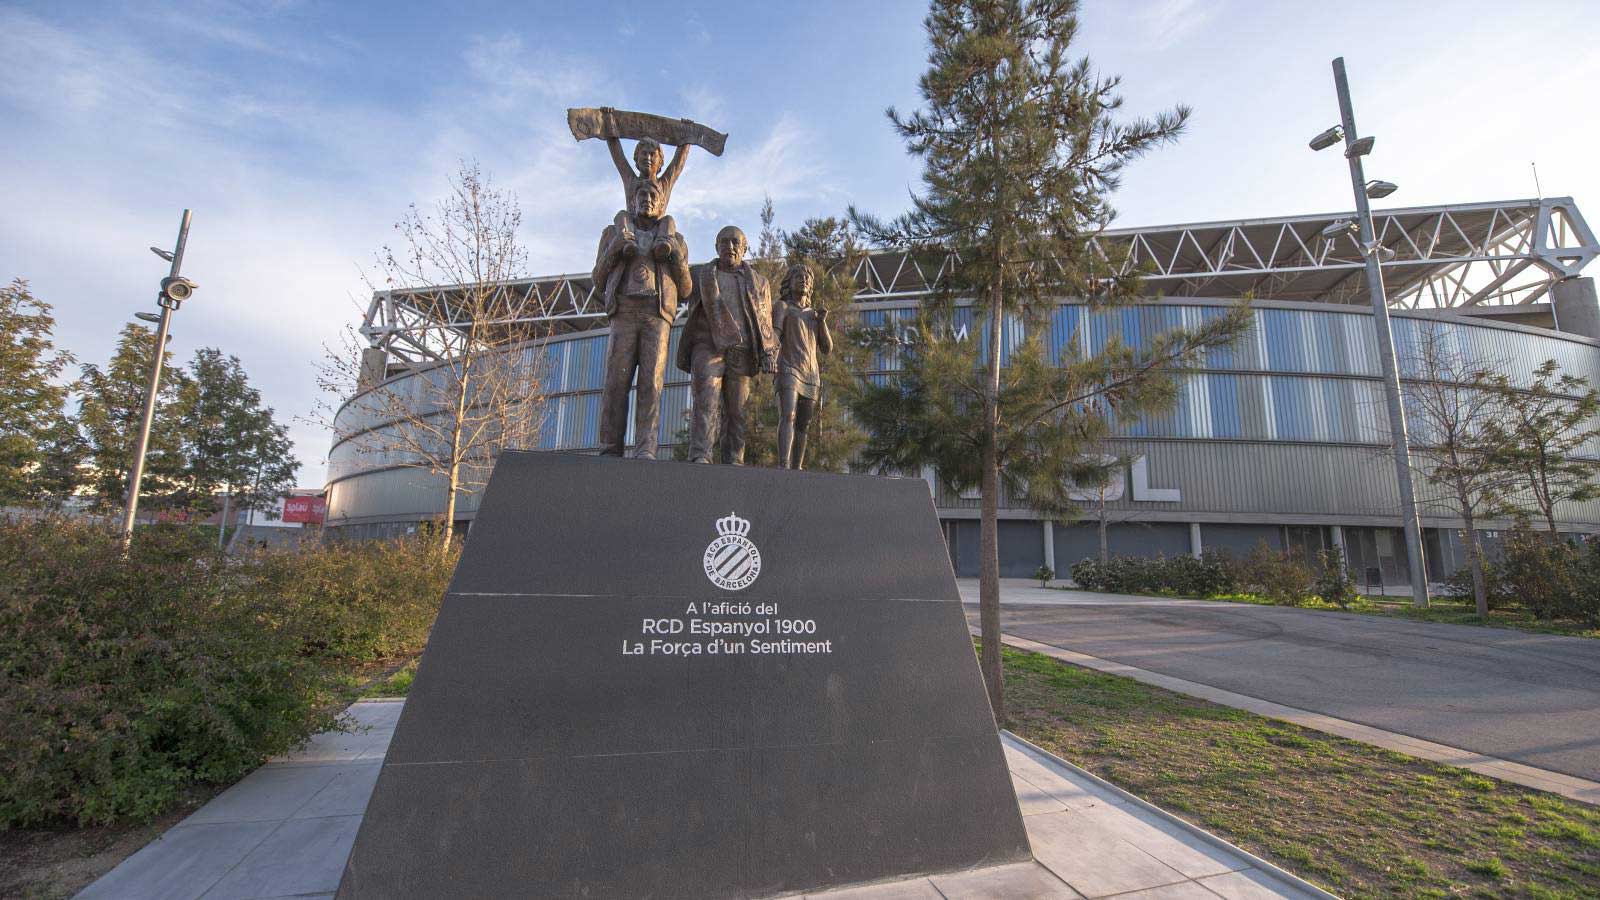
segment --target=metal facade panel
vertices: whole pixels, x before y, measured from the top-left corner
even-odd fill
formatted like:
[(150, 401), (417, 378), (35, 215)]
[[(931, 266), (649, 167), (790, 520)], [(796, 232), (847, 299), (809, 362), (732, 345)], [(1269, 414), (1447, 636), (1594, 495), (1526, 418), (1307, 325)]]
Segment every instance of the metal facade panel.
[[(1180, 511), (1219, 514), (1317, 515), (1394, 516), (1399, 504), (1390, 462), (1384, 451), (1363, 447), (1306, 444), (1206, 441), (1119, 441), (1122, 451), (1145, 456), (1152, 487), (1179, 489), (1183, 499), (1174, 507)], [(1123, 513), (1151, 509), (1155, 504), (1139, 502), (1126, 495), (1107, 505)]]
[[(1385, 440), (1386, 422), (1370, 315), (1357, 309), (1256, 309), (1256, 328), (1236, 347), (1209, 352), (1204, 371), (1185, 377), (1173, 411), (1117, 427), (1124, 446), (1147, 452), (1152, 486), (1179, 488), (1184, 498), (1180, 504), (1135, 502), (1126, 496), (1113, 504), (1122, 511), (1252, 516), (1392, 516), (1397, 505), (1390, 463), (1378, 445)], [(1552, 333), (1399, 313), (1393, 316), (1402, 359), (1430, 329), (1469, 357), (1493, 361), (1525, 384), (1527, 374), (1546, 359), (1555, 359), (1562, 369), (1600, 384), (1600, 348)], [(597, 446), (597, 414), (608, 336), (603, 330), (552, 340), (543, 348), (518, 347), (517, 352), (548, 367), (545, 425), (538, 444), (541, 449), (588, 450)], [(360, 437), (338, 442), (329, 453), (330, 524), (347, 517), (428, 517), (427, 509), (443, 509), (438, 487), (419, 486), (414, 468), (392, 477), (383, 470), (409, 461), (403, 454), (363, 452)], [(1225, 312), (1217, 305), (1145, 305), (1091, 313), (1079, 303), (1059, 306), (1048, 319), (1047, 349), (1057, 358), (1101, 345), (1112, 336), (1136, 342), (1175, 325), (1196, 326)], [(659, 436), (664, 444), (676, 443), (688, 405), (687, 376), (669, 362)], [(383, 427), (379, 402), (360, 394), (338, 411), (340, 433)], [(385, 388), (420, 405), (444, 373), (438, 369), (390, 379)], [(858, 310), (862, 325), (899, 328), (915, 324), (916, 308)], [(1600, 501), (1562, 508), (1565, 521), (1600, 523)], [(883, 385), (896, 361), (893, 352), (876, 354), (868, 380)], [(972, 340), (983, 339), (970, 307), (956, 310), (956, 328)], [(938, 507), (963, 514), (979, 504), (940, 489)], [(1427, 516), (1438, 512), (1437, 492), (1422, 479), (1418, 485)], [(1007, 347), (1014, 346), (1020, 321), (1008, 321)], [(1001, 506), (1021, 515), (1021, 509), (1006, 499)], [(1589, 451), (1600, 458), (1600, 441)], [(674, 327), (673, 350), (682, 329)]]
[[(1172, 557), (1190, 552), (1189, 527), (1182, 523), (1153, 523), (1119, 522), (1111, 515), (1107, 528), (1107, 545), (1109, 556)], [(1092, 516), (1073, 524), (1056, 523), (1052, 530), (1058, 577), (1066, 577), (1074, 563), (1087, 558), (1099, 558), (1098, 523)]]
[(687, 383), (669, 385), (663, 389), (658, 426), (658, 444), (664, 445), (680, 443), (680, 431), (685, 439), (688, 435), (691, 400), (690, 388)]

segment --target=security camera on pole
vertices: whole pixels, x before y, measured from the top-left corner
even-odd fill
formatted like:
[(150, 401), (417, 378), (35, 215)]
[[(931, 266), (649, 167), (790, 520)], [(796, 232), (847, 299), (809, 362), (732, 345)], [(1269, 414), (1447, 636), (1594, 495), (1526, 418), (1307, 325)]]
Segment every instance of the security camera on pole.
[(1356, 221), (1340, 220), (1323, 229), (1323, 237), (1332, 241), (1342, 234), (1353, 234), (1362, 252), (1378, 341), (1400, 497), (1400, 508), (1414, 605), (1424, 608), (1429, 606), (1426, 565), (1411, 472), (1409, 439), (1380, 263), (1394, 258), (1394, 251), (1377, 240), (1368, 201), (1392, 194), (1398, 186), (1391, 182), (1365, 179), (1362, 158), (1371, 152), (1376, 140), (1370, 136), (1357, 138), (1343, 57), (1332, 62), (1342, 122), (1315, 136), (1308, 144), (1314, 152), (1327, 149), (1343, 140), (1357, 208)]
[(191, 210), (183, 211), (176, 247), (171, 252), (152, 246), (152, 252), (171, 263), (169, 275), (161, 281), (157, 302), (161, 310), (159, 314), (137, 313), (136, 317), (157, 324), (150, 375), (140, 428), (130, 471), (124, 515), (121, 527), (121, 539), (125, 548), (131, 542), (145, 460), (158, 392), (171, 316), (198, 287), (193, 281), (179, 275), (191, 221)]

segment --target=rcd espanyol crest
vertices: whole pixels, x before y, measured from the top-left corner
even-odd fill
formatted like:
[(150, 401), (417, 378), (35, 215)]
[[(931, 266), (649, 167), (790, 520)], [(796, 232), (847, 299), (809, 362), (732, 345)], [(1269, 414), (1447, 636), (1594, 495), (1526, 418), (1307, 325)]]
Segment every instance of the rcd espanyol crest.
[(720, 588), (732, 591), (742, 590), (754, 582), (760, 573), (761, 559), (758, 549), (746, 536), (752, 527), (750, 522), (731, 511), (729, 516), (718, 519), (715, 524), (720, 535), (710, 543), (703, 556), (704, 571), (710, 581)]

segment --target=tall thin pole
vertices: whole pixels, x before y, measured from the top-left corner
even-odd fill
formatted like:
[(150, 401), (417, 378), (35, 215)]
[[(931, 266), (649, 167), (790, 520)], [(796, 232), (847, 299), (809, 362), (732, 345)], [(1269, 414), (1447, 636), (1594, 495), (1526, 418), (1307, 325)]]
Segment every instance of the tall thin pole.
[[(131, 543), (150, 432), (156, 405), (171, 317), (173, 310), (163, 302), (155, 339), (153, 356), (144, 407), (130, 472), (123, 520), (121, 527), (121, 538), (124, 548)], [(179, 276), (191, 220), (191, 210), (184, 209), (171, 262), (169, 277)]]
[(1408, 565), (1414, 605), (1421, 608), (1429, 607), (1426, 564), (1413, 484), (1408, 432), (1398, 374), (1395, 348), (1371, 214), (1366, 194), (1362, 155), (1353, 151), (1357, 136), (1343, 57), (1332, 62), (1339, 103), (1347, 157), (1357, 210), (1357, 220), (1383, 375), (1401, 507), (1400, 513), (1408, 556)]

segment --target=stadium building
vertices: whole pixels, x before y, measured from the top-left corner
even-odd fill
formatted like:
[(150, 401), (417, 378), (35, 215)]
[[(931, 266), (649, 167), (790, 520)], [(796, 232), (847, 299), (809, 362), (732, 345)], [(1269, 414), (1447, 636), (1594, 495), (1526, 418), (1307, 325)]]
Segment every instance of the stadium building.
[[(1108, 491), (1107, 515), (1112, 553), (1167, 556), (1211, 549), (1248, 550), (1259, 542), (1311, 551), (1341, 545), (1359, 582), (1401, 586), (1409, 579), (1371, 310), (1359, 248), (1348, 233), (1329, 228), (1352, 213), (1113, 230), (1098, 240), (1129, 250), (1133, 265), (1148, 266), (1147, 301), (1123, 309), (1089, 313), (1081, 303), (1063, 300), (1049, 321), (1053, 352), (1074, 341), (1089, 353), (1113, 334), (1130, 344), (1175, 325), (1196, 322), (1241, 297), (1253, 297), (1254, 329), (1238, 346), (1209, 355), (1201, 372), (1185, 377), (1179, 405), (1172, 413), (1122, 426), (1116, 442), (1133, 461)], [(1393, 253), (1383, 270), (1403, 379), (1425, 334), (1524, 383), (1544, 360), (1600, 385), (1600, 312), (1592, 279), (1578, 274), (1600, 251), (1600, 246), (1570, 197), (1383, 210), (1373, 215), (1380, 242)], [(363, 398), (379, 381), (400, 392), (449, 352), (452, 312), (402, 291), (375, 293), (360, 331), (369, 341), (361, 390), (338, 411), (329, 464), (326, 524), (332, 532), (358, 538), (407, 533), (442, 514), (443, 482), (393, 457), (362, 451), (362, 433), (391, 426)], [(539, 450), (594, 451), (607, 336), (599, 298), (586, 274), (535, 278), (502, 286), (532, 301), (539, 314), (506, 325), (546, 336), (507, 347), (549, 366)], [(1062, 571), (1099, 548), (1095, 523), (1046, 522), (1020, 504), (1002, 497), (999, 540), (1003, 575), (1028, 576), (1042, 564)], [(864, 324), (886, 326), (910, 319), (938, 276), (901, 252), (876, 252), (858, 264), (856, 305)], [(1464, 564), (1457, 519), (1418, 478), (1428, 574), (1436, 582)], [(977, 574), (978, 500), (938, 488), (929, 478), (957, 574)], [(675, 441), (689, 406), (688, 376), (669, 365), (660, 421), (662, 445)], [(1563, 505), (1558, 512), (1560, 529), (1600, 533), (1600, 501)], [(456, 510), (460, 524), (470, 526), (478, 497), (464, 494)], [(893, 356), (878, 355), (867, 374), (891, 372)], [(1490, 541), (1508, 522), (1484, 522)]]

